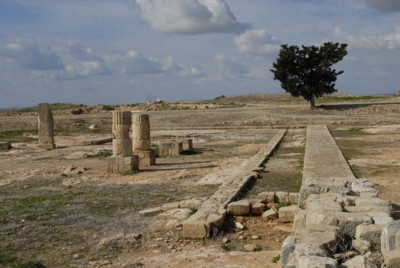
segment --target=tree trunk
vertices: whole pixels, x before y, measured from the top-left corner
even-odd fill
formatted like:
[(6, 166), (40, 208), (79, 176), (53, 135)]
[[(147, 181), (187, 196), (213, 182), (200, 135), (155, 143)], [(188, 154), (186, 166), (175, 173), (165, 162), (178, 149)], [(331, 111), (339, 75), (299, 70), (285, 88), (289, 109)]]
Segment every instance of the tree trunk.
[(315, 99), (315, 98), (314, 94), (313, 94), (310, 100), (311, 110), (316, 110)]

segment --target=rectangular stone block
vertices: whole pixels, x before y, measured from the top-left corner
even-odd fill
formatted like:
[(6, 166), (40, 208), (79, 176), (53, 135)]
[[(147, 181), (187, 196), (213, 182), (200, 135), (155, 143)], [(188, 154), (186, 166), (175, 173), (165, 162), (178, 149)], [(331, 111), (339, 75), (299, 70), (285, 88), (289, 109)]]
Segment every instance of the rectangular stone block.
[(295, 205), (291, 206), (281, 207), (278, 212), (279, 217), (279, 221), (282, 222), (286, 223), (293, 222), (294, 220), (297, 208), (297, 207), (298, 206)]
[(133, 154), (134, 155), (138, 157), (139, 161), (139, 167), (140, 169), (151, 166), (155, 164), (156, 159), (154, 151), (150, 150), (151, 151), (134, 151)]
[(183, 149), (183, 143), (181, 142), (173, 142), (171, 145), (170, 150), (169, 148), (170, 155), (178, 155), (182, 153)]
[(118, 157), (109, 157), (107, 160), (107, 172), (109, 173), (113, 173), (118, 174), (116, 173), (122, 174), (123, 172), (130, 171), (135, 171), (139, 170), (139, 164), (137, 156), (124, 157), (120, 157), (116, 156)]
[(206, 238), (210, 236), (211, 228), (211, 226), (209, 222), (198, 220), (200, 221), (189, 221), (189, 220), (183, 223), (183, 225), (182, 235), (186, 238), (197, 238), (201, 239), (202, 238)]
[(192, 150), (193, 148), (193, 139), (184, 139), (183, 142), (183, 150)]

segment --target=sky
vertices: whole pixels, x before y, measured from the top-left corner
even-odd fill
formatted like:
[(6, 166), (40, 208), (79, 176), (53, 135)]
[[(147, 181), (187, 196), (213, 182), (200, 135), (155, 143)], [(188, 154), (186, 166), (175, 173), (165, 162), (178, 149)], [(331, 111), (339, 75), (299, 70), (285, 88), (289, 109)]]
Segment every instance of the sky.
[(270, 71), (282, 44), (297, 45), (321, 45), (325, 42), (348, 43), (348, 54), (343, 61), (335, 65), (335, 69), (345, 71), (338, 78), (336, 85), (338, 92), (358, 95), (392, 93), (400, 89), (400, 0), (34, 0), (0, 0), (0, 107), (22, 107), (33, 106), (40, 102), (67, 102), (81, 104), (130, 104), (159, 99), (171, 101), (211, 99), (223, 95), (227, 96), (262, 93), (285, 93)]

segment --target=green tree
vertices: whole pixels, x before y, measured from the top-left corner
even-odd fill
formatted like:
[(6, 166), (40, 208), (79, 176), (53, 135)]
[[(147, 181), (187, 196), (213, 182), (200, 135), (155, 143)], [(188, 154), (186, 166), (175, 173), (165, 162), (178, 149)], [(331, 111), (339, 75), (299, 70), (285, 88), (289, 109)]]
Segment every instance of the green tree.
[(347, 54), (347, 44), (343, 44), (327, 42), (320, 46), (303, 46), (300, 48), (294, 45), (290, 46), (286, 45), (282, 45), (277, 60), (273, 64), (271, 71), (274, 75), (274, 80), (280, 80), (282, 88), (293, 96), (297, 97), (301, 96), (310, 103), (311, 109), (315, 109), (315, 99), (321, 97), (326, 94), (330, 94), (336, 92), (335, 85), (338, 76), (344, 72), (343, 70), (338, 71), (332, 69), (332, 65), (342, 60)]

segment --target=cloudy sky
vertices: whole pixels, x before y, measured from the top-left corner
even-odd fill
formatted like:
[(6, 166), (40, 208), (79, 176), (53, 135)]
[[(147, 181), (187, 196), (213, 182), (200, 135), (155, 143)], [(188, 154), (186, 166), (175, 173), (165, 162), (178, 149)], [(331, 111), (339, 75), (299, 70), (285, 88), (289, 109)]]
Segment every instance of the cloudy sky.
[(67, 0), (0, 0), (0, 107), (18, 107), (34, 105), (39, 102), (66, 102), (92, 104), (119, 104), (136, 103), (158, 98), (169, 101), (206, 99), (222, 95), (234, 95), (258, 93), (282, 93), (279, 82), (272, 79), (271, 69), (281, 44), (317, 45), (327, 41), (349, 43), (349, 53), (344, 60), (335, 67), (346, 72), (339, 77), (337, 84), (338, 91), (357, 95), (366, 94), (392, 93), (400, 88), (400, 0), (392, 0)]

